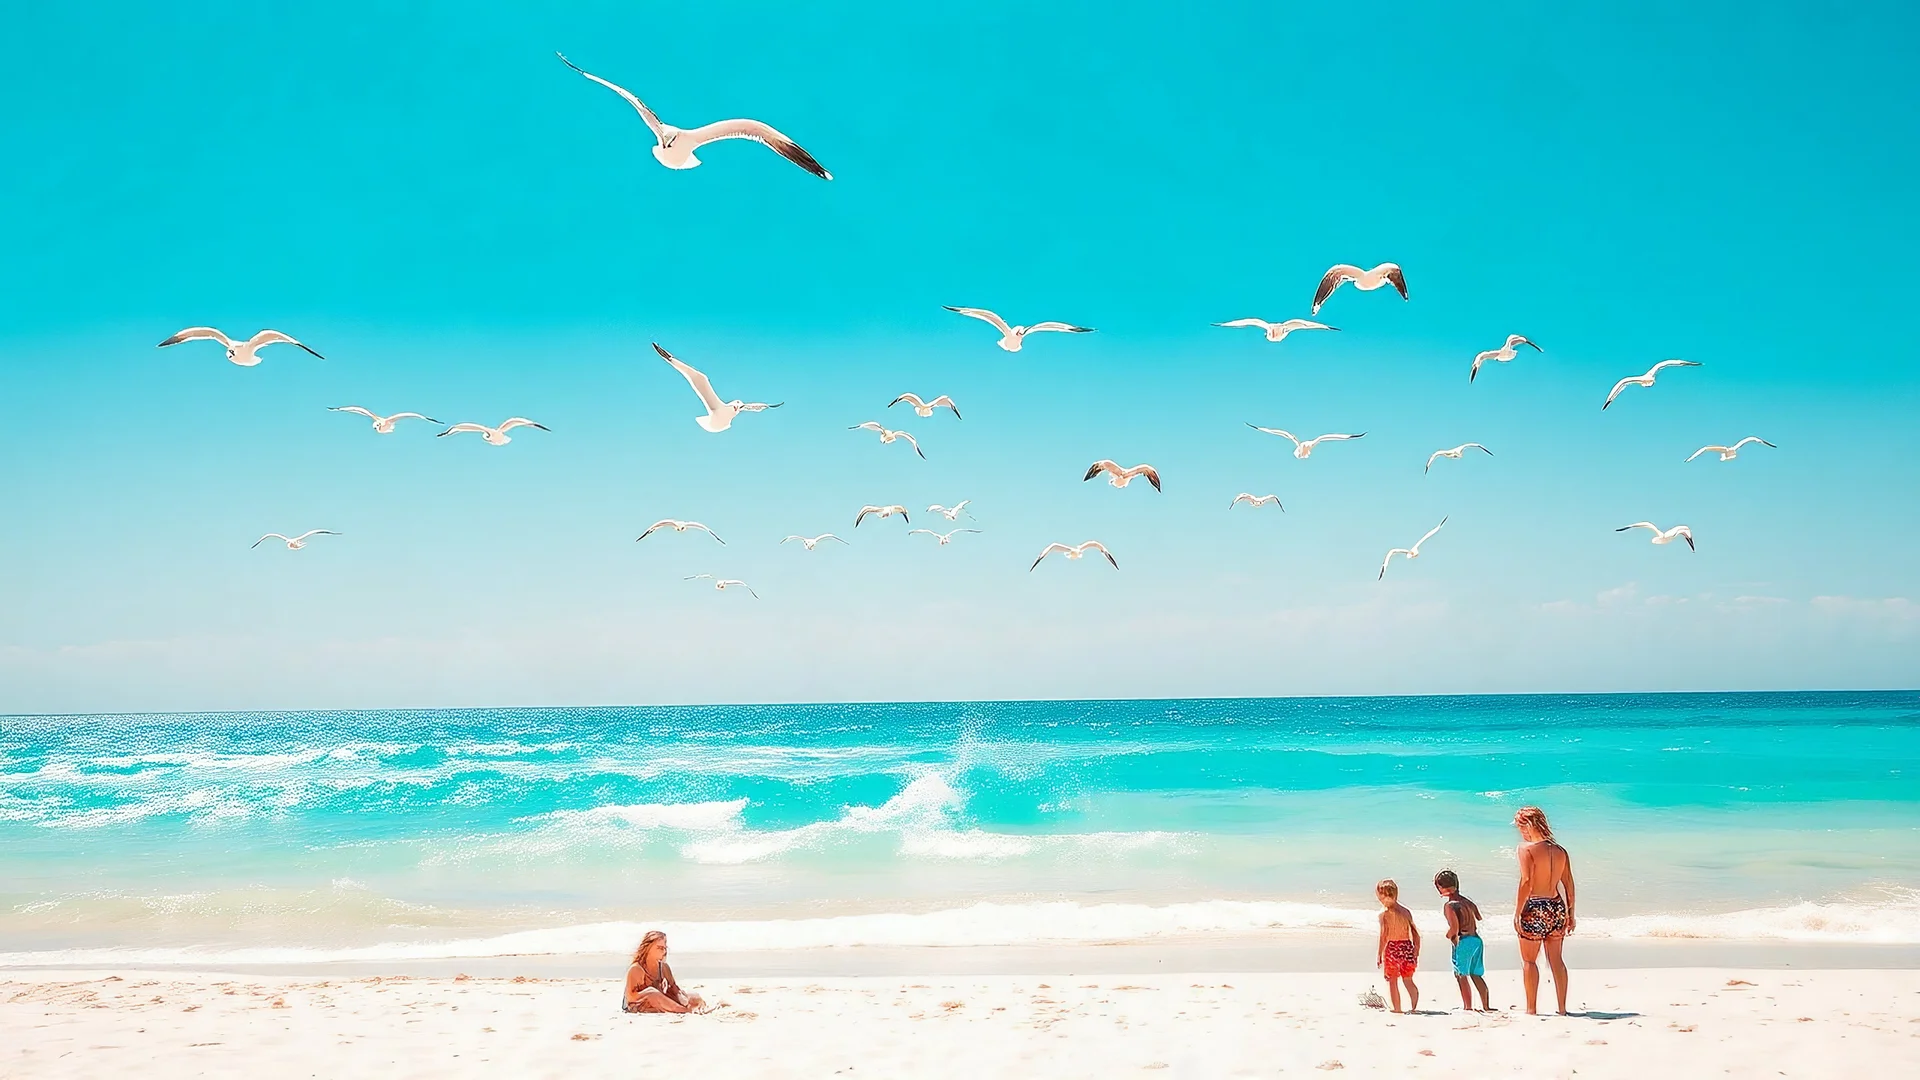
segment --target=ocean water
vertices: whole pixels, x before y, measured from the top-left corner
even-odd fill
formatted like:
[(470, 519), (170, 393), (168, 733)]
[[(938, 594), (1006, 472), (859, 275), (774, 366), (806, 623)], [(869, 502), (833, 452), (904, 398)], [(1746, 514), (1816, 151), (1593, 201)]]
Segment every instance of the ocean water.
[(1920, 692), (1848, 693), (969, 703), (0, 717), (0, 964), (128, 960), (266, 962), (616, 951), (660, 925), (682, 951), (1269, 938), (1372, 927), (1374, 881), (1394, 876), (1423, 920), (1431, 920), (1433, 872), (1452, 866), (1501, 934), (1514, 895), (1512, 810), (1541, 804), (1574, 857), (1584, 936), (1920, 944)]

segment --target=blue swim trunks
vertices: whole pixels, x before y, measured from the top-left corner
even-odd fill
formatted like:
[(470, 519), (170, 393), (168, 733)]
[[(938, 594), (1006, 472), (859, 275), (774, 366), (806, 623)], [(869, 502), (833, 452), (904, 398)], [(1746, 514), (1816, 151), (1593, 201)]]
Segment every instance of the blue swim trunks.
[(1484, 976), (1484, 952), (1482, 939), (1476, 935), (1463, 935), (1453, 946), (1451, 955), (1454, 973), (1458, 976)]

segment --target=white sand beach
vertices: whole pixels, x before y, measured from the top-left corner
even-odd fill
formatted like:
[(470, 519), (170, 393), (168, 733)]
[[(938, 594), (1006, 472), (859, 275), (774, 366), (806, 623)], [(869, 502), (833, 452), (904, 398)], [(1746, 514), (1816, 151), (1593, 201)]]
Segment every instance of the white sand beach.
[(1450, 973), (1426, 973), (1421, 1014), (1395, 1016), (1357, 1002), (1378, 979), (1365, 973), (912, 977), (687, 979), (721, 1007), (702, 1017), (632, 1016), (618, 1012), (616, 979), (469, 976), (332, 978), (199, 972), (12, 972), (0, 977), (0, 1076), (517, 1076), (697, 1075), (704, 1077), (965, 1077), (1265, 1076), (1297, 1074), (1634, 1077), (1920, 1075), (1920, 971), (1643, 968), (1577, 972), (1572, 1003), (1586, 1015), (1526, 1017), (1516, 1009), (1517, 979), (1495, 980), (1495, 1014), (1461, 1013)]

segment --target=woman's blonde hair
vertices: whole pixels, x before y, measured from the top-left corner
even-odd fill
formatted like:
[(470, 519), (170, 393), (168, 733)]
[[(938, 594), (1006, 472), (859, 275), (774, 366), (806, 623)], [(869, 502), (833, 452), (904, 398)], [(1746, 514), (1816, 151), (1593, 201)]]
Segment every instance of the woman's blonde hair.
[(666, 936), (663, 931), (653, 930), (647, 932), (641, 940), (633, 956), (633, 964), (644, 964), (644, 956), (653, 945), (665, 942)]
[(1528, 806), (1518, 809), (1514, 818), (1515, 825), (1530, 828), (1546, 841), (1553, 842), (1554, 837), (1546, 815), (1541, 808), (1534, 806)]

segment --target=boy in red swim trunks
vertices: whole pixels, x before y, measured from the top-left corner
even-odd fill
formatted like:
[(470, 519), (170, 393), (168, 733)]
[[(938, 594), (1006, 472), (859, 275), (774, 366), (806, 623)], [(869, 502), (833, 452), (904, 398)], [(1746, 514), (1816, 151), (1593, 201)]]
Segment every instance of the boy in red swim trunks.
[(1400, 984), (1404, 983), (1409, 996), (1408, 1009), (1418, 1011), (1419, 991), (1412, 978), (1416, 968), (1421, 939), (1409, 910), (1399, 903), (1399, 888), (1392, 879), (1379, 881), (1376, 887), (1376, 896), (1382, 906), (1377, 962), (1386, 978), (1394, 1013), (1402, 1013)]

